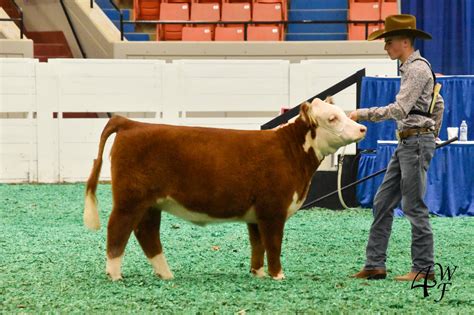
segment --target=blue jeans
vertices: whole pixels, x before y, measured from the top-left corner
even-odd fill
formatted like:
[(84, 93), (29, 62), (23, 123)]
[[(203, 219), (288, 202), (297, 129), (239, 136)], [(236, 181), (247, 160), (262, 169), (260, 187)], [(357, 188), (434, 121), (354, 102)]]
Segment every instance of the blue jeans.
[(411, 247), (412, 265), (412, 271), (416, 272), (431, 266), (432, 270), (434, 265), (434, 246), (432, 229), (429, 219), (429, 211), (423, 199), (426, 187), (426, 174), (435, 150), (435, 139), (433, 134), (414, 135), (401, 141), (395, 151), (389, 163), (387, 171), (374, 199), (374, 217), (366, 250), (366, 258), (365, 269), (385, 269), (387, 247), (392, 227), (394, 208), (401, 202), (403, 212), (410, 222), (412, 229), (412, 243)]

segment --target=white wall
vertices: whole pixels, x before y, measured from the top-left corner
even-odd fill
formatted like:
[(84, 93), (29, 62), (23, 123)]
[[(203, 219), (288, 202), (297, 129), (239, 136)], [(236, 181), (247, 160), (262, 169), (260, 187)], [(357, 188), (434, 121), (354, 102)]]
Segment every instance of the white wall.
[[(297, 71), (304, 73), (300, 65), (278, 60), (181, 60), (170, 63), (157, 60), (55, 59), (46, 64), (30, 59), (0, 59), (0, 182), (38, 181), (43, 182), (83, 181), (87, 179), (95, 156), (101, 131), (107, 122), (107, 118), (83, 119), (62, 119), (61, 112), (76, 112), (123, 113), (142, 121), (243, 129), (260, 129), (261, 125), (277, 115), (282, 106), (297, 105), (293, 100), (309, 97), (322, 91), (325, 81), (338, 81), (346, 77), (346, 72), (334, 72), (332, 77), (321, 80), (326, 74), (325, 65), (311, 66), (305, 66), (307, 73), (304, 78), (294, 75)], [(106, 157), (113, 141), (110, 137), (104, 156), (104, 164), (101, 179), (110, 179), (110, 165)], [(347, 70), (349, 64), (328, 64), (329, 69), (343, 67), (352, 75), (355, 71)], [(381, 75), (386, 69), (386, 65), (375, 65)], [(60, 113), (57, 119), (52, 118), (55, 111)], [(359, 63), (353, 68), (359, 71)], [(292, 67), (300, 67), (294, 71)]]
[[(384, 49), (384, 41), (287, 41), (273, 42), (269, 41), (257, 42), (248, 41), (240, 42), (189, 42), (163, 41), (158, 43), (154, 41), (138, 42), (119, 41), (118, 37), (113, 44), (113, 58), (120, 59), (162, 59), (171, 62), (178, 59), (240, 59), (263, 60), (287, 60), (294, 62), (311, 59), (364, 59), (371, 58), (386, 59), (387, 55)], [(100, 28), (106, 30), (105, 26)]]

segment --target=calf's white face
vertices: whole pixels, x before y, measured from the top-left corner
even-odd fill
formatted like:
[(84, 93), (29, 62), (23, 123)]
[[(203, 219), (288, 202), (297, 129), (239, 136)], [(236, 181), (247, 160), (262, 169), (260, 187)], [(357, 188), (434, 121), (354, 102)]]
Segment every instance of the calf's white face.
[(304, 147), (307, 150), (312, 147), (320, 159), (325, 156), (334, 153), (339, 148), (354, 142), (358, 142), (364, 138), (366, 134), (366, 127), (348, 118), (342, 109), (320, 99), (315, 98), (310, 105), (308, 102), (301, 105), (301, 113), (304, 119), (311, 125), (316, 127), (316, 137), (314, 138), (309, 131)]

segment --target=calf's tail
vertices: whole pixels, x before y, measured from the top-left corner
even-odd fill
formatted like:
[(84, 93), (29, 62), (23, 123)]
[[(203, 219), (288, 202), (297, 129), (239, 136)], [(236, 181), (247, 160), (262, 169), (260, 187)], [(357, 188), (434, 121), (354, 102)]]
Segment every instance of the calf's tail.
[(99, 149), (97, 157), (94, 161), (92, 169), (86, 185), (84, 212), (83, 217), (84, 225), (91, 230), (99, 230), (100, 226), (100, 222), (97, 204), (96, 192), (102, 164), (102, 157), (106, 141), (110, 135), (119, 131), (129, 120), (120, 116), (113, 116), (109, 121), (102, 132), (99, 145)]

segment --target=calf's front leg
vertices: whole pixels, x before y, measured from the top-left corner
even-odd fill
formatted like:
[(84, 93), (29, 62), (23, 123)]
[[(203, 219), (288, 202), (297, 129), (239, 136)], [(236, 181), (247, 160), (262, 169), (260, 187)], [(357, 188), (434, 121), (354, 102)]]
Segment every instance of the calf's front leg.
[(284, 225), (286, 220), (282, 218), (273, 217), (275, 218), (264, 220), (260, 220), (258, 223), (258, 227), (263, 245), (265, 249), (267, 256), (268, 271), (271, 277), (276, 280), (281, 280), (285, 278), (282, 268), (280, 259)]

